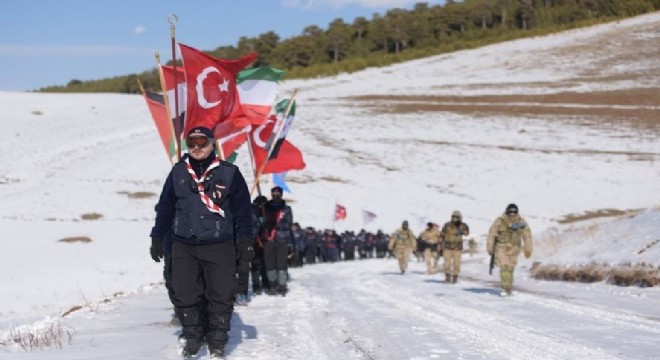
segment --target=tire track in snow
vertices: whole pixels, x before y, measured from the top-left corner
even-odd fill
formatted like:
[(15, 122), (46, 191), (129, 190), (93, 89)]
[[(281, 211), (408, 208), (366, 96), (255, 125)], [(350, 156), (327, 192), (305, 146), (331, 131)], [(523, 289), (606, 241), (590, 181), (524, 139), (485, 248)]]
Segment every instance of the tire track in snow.
[[(389, 304), (408, 316), (436, 325), (440, 324), (452, 330), (453, 334), (468, 342), (471, 348), (491, 356), (496, 356), (507, 359), (529, 359), (533, 358), (556, 359), (581, 358), (618, 359), (599, 349), (592, 349), (587, 346), (575, 343), (569, 338), (558, 338), (550, 337), (533, 328), (526, 327), (512, 322), (505, 317), (459, 305), (446, 301), (440, 307), (438, 303), (411, 297), (406, 291), (392, 292), (391, 287), (379, 281), (373, 281), (369, 287), (355, 287), (362, 292), (378, 298), (378, 302)], [(430, 312), (431, 307), (436, 311)]]

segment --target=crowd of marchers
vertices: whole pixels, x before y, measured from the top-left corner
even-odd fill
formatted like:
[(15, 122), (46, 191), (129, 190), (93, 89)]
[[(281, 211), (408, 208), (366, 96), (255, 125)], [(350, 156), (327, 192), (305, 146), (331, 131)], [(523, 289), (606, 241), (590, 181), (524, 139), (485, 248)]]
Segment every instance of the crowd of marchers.
[[(319, 231), (309, 226), (303, 230), (294, 220), (293, 211), (283, 198), (282, 187), (271, 188), (270, 200), (261, 194), (251, 202), (246, 182), (238, 167), (217, 158), (213, 133), (209, 128), (197, 127), (187, 132), (186, 143), (189, 152), (174, 166), (165, 181), (156, 209), (156, 218), (151, 234), (150, 257), (157, 262), (164, 260), (164, 278), (169, 297), (175, 309), (175, 315), (182, 328), (183, 346), (180, 353), (185, 357), (195, 356), (206, 342), (210, 358), (224, 358), (234, 304), (247, 305), (249, 284), (251, 278), (253, 294), (287, 295), (288, 268), (321, 262), (335, 262), (341, 260), (354, 260), (356, 251), (360, 259), (387, 257), (387, 253), (397, 257), (402, 276), (406, 272), (410, 255), (414, 253), (425, 258), (428, 274), (438, 273), (438, 257), (444, 256), (445, 282), (456, 283), (459, 277), (464, 238), (470, 231), (460, 211), (454, 211), (449, 221), (441, 227), (431, 222), (419, 236), (414, 236), (406, 220), (391, 236), (380, 231), (374, 234), (363, 230), (356, 234), (350, 230), (338, 235), (334, 230)], [(514, 270), (521, 250), (528, 259), (532, 250), (531, 231), (515, 204), (509, 204), (502, 215), (496, 218), (489, 231), (486, 249), (499, 266), (503, 297), (511, 294)]]

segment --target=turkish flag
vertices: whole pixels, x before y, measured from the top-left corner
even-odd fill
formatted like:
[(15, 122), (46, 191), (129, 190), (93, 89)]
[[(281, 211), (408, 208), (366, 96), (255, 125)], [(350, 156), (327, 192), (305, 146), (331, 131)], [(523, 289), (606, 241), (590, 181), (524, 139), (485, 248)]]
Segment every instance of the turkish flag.
[(256, 53), (253, 52), (242, 58), (235, 60), (231, 60), (215, 58), (189, 46), (179, 43), (181, 53), (186, 76), (187, 94), (187, 107), (186, 116), (187, 120), (185, 124), (184, 137), (192, 127), (203, 126), (213, 130), (218, 123), (230, 117), (240, 116), (241, 111), (236, 88), (236, 75), (256, 58)]
[(234, 151), (247, 141), (251, 128), (250, 121), (245, 117), (238, 117), (229, 119), (218, 124), (213, 130), (215, 138), (218, 139), (221, 144), (223, 150), (224, 156), (228, 158)]
[[(306, 165), (303, 159), (302, 152), (292, 144), (284, 139), (276, 158), (268, 160), (262, 174), (277, 173), (293, 170), (299, 170), (304, 169)], [(256, 166), (258, 170), (264, 161), (268, 156), (268, 149), (266, 148), (268, 141), (272, 134), (275, 123), (277, 120), (275, 115), (271, 115), (261, 126), (253, 126), (250, 135), (250, 139)]]
[(341, 205), (337, 204), (336, 203), (335, 212), (335, 221), (340, 220), (346, 219), (347, 215), (347, 212), (345, 207)]

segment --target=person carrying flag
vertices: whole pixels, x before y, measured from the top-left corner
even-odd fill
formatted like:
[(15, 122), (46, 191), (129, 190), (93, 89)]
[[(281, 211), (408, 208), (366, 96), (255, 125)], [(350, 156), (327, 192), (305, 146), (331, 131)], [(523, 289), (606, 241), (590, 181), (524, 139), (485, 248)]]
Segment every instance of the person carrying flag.
[(212, 131), (205, 127), (194, 127), (188, 132), (186, 142), (189, 152), (172, 169), (165, 182), (158, 204), (155, 225), (151, 231), (152, 245), (150, 250), (151, 256), (158, 263), (163, 256), (163, 238), (169, 229), (173, 232), (171, 278), (175, 310), (181, 322), (185, 344), (181, 354), (187, 357), (198, 353), (206, 336), (210, 355), (216, 357), (224, 357), (233, 309), (237, 268), (247, 268), (254, 255), (252, 211), (248, 189), (245, 180), (237, 167), (216, 157)]

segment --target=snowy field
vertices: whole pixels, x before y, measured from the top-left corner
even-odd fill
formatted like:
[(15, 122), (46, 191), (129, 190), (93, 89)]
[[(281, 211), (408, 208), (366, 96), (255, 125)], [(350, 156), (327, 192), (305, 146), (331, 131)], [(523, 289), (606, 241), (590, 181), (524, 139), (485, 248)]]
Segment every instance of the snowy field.
[[(295, 218), (302, 226), (329, 227), (335, 202), (346, 206), (349, 218), (336, 224), (337, 231), (362, 229), (362, 209), (377, 213), (377, 219), (364, 227), (392, 232), (406, 218), (417, 232), (427, 221), (446, 222), (453, 210), (461, 210), (479, 246), (479, 253), (465, 260), (459, 284), (445, 287), (440, 275), (424, 276), (421, 263), (413, 263), (410, 275), (399, 276), (395, 260), (373, 260), (293, 269), (290, 297), (280, 298), (258, 297), (234, 316), (228, 357), (241, 359), (654, 359), (660, 334), (660, 289), (536, 281), (527, 275), (533, 261), (574, 264), (602, 261), (613, 265), (642, 262), (660, 267), (660, 243), (636, 254), (660, 237), (660, 12), (618, 22), (540, 38), (520, 40), (329, 78), (284, 82), (281, 96), (299, 88), (297, 119), (289, 136), (305, 155), (307, 169), (287, 175)], [(155, 202), (170, 167), (142, 97), (129, 95), (0, 93), (4, 115), (0, 120), (0, 222), (3, 250), (0, 260), (0, 342), (11, 329), (36, 329), (56, 323), (76, 333), (63, 348), (26, 353), (15, 345), (0, 346), (1, 359), (176, 359), (176, 328), (166, 326), (172, 310), (160, 281), (162, 269), (148, 255)], [(532, 229), (538, 248), (530, 260), (522, 259), (516, 273), (515, 296), (505, 300), (497, 297), (497, 275), (489, 276), (483, 240), (490, 224), (510, 202), (517, 203)], [(635, 211), (626, 215), (563, 223), (565, 218), (604, 210)], [(238, 163), (249, 182), (252, 178), (246, 152), (240, 153)], [(91, 242), (60, 242), (71, 237), (88, 237)], [(63, 318), (62, 314), (78, 304), (84, 308)]]

